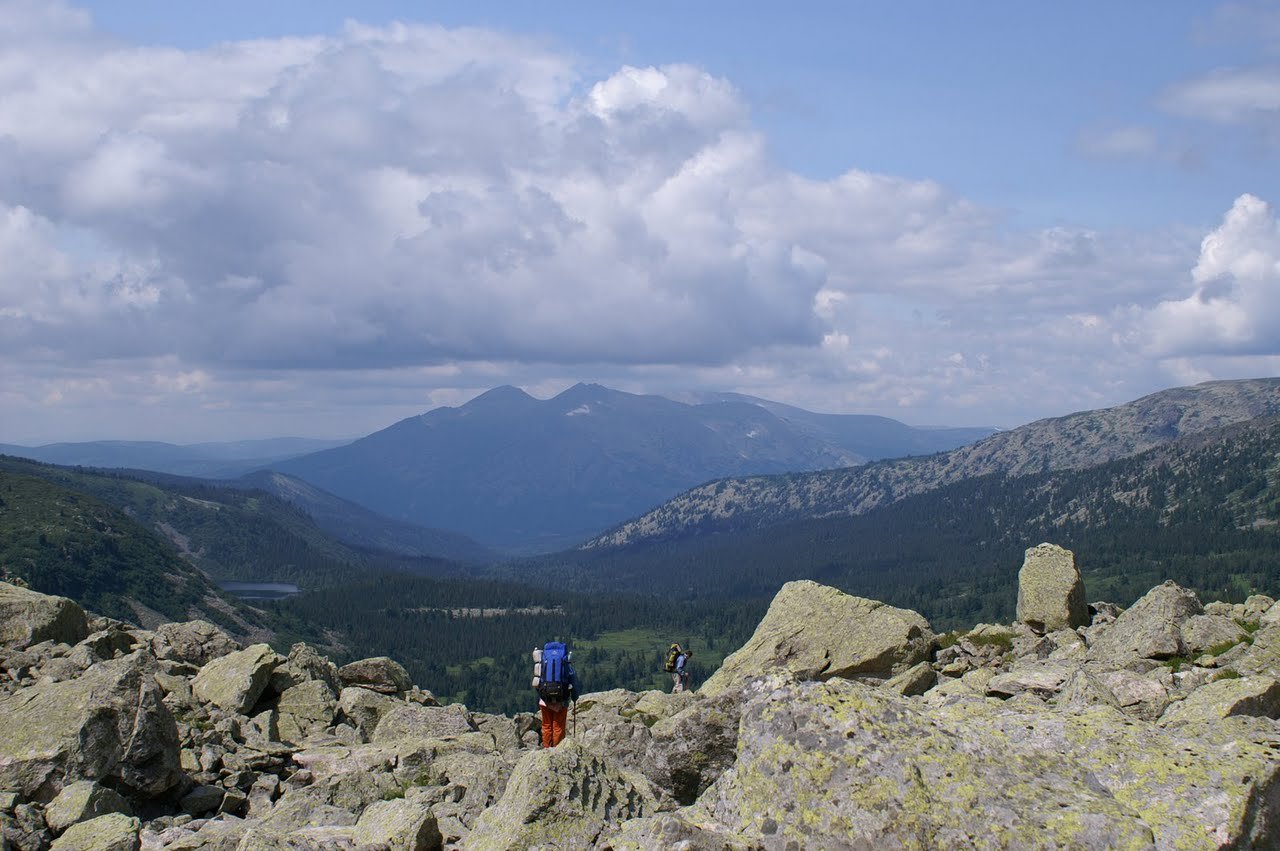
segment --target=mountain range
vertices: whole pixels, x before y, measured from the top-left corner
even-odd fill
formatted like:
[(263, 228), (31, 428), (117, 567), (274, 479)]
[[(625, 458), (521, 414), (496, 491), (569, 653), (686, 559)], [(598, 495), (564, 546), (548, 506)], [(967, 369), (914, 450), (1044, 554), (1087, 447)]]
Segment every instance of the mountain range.
[(232, 478), (298, 456), (342, 445), (350, 441), (285, 437), (231, 442), (211, 442), (181, 445), (151, 441), (99, 441), (47, 444), (34, 447), (0, 444), (0, 454), (26, 458), (57, 465), (148, 470), (183, 476), (210, 478)]
[(637, 395), (581, 383), (548, 400), (539, 400), (514, 387), (498, 387), (457, 408), (437, 408), (346, 445), (277, 463), (273, 468), (388, 516), (421, 525), (455, 530), (489, 545), (533, 552), (567, 547), (658, 504), (692, 486), (726, 476), (849, 467), (878, 458), (953, 448), (991, 433), (992, 429), (971, 428), (917, 429), (880, 417), (817, 414), (744, 396), (723, 396), (692, 404), (650, 395)]
[(1144, 452), (1185, 436), (1280, 413), (1280, 377), (1247, 380), (1218, 381), (1162, 391), (1119, 406), (1037, 421), (952, 450), (931, 456), (894, 459), (843, 469), (781, 475), (722, 479), (693, 488), (645, 514), (585, 543), (586, 548), (627, 546), (653, 540), (763, 528), (788, 521), (862, 514), (905, 498), (957, 482), (995, 473), (1011, 476), (1086, 468)]

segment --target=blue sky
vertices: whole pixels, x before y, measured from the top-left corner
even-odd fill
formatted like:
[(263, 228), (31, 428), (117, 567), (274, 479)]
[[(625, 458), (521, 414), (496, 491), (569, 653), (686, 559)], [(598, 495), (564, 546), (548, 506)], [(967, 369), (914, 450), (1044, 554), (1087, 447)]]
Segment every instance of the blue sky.
[(509, 382), (544, 397), (581, 379), (639, 392), (735, 390), (820, 410), (884, 414), (912, 423), (1014, 425), (1200, 380), (1278, 374), (1280, 356), (1280, 237), (1273, 206), (1280, 197), (1280, 6), (1275, 3), (812, 3), (796, 8), (721, 2), (649, 5), (383, 2), (72, 3), (0, 0), (0, 313), (0, 443), (132, 437), (180, 442), (284, 435), (351, 436)]

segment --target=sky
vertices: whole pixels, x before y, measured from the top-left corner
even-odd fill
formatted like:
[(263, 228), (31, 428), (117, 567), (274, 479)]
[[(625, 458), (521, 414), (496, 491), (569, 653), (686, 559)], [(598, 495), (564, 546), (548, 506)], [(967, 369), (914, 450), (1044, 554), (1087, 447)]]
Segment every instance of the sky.
[(1280, 374), (1280, 2), (889, 3), (580, 3), (281, 0), (246, 2), (0, 0), (0, 442), (22, 444), (108, 439), (190, 442), (290, 436), (352, 438), (508, 383), (544, 399), (582, 380), (641, 394), (732, 390), (824, 412), (882, 414), (910, 424), (1014, 426), (1201, 381)]

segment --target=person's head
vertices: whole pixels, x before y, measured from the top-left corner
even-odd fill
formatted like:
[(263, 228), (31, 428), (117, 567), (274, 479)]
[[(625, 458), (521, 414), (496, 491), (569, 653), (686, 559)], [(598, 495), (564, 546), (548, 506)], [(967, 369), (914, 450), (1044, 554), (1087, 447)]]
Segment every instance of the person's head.
[(692, 650), (687, 648), (684, 652), (686, 658), (690, 658), (694, 655)]

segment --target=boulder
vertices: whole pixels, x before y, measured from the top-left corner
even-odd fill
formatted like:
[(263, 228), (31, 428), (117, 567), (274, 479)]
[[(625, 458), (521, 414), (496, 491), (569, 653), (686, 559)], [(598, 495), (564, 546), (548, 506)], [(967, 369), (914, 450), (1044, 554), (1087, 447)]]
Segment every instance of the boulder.
[(429, 810), (402, 799), (376, 802), (365, 809), (352, 831), (352, 837), (359, 845), (369, 845), (388, 848), (392, 851), (423, 851), (442, 848), (443, 842), (435, 815)]
[(886, 681), (928, 658), (936, 640), (927, 620), (915, 612), (858, 597), (806, 580), (787, 582), (777, 593), (755, 633), (742, 648), (726, 658), (721, 668), (704, 683), (698, 693), (711, 696), (772, 670), (783, 669), (802, 679), (823, 680), (838, 677)]
[(1234, 646), (1247, 638), (1248, 633), (1233, 620), (1219, 615), (1205, 614), (1191, 616), (1180, 626), (1185, 651), (1190, 659), (1208, 653), (1212, 647), (1222, 653), (1228, 646)]
[(1254, 738), (1243, 729), (1225, 729), (1202, 735), (1180, 735), (1133, 719), (1107, 707), (1091, 707), (1070, 714), (973, 699), (929, 709), (888, 692), (847, 681), (792, 683), (773, 677), (755, 684), (743, 709), (736, 764), (691, 807), (674, 816), (699, 828), (741, 837), (767, 847), (1075, 848), (1268, 847), (1274, 838), (1268, 831), (1280, 815), (1280, 762), (1273, 757), (1264, 733)]
[(68, 598), (43, 594), (5, 582), (0, 582), (0, 645), (23, 649), (44, 641), (73, 645), (87, 637), (90, 633), (87, 616), (80, 606)]
[(394, 773), (399, 759), (396, 750), (369, 745), (350, 747), (333, 745), (300, 751), (293, 755), (293, 761), (307, 770), (312, 778), (303, 794), (315, 801), (336, 807), (353, 814), (359, 814), (364, 807), (374, 802), (402, 792), (402, 785)]
[(905, 696), (922, 695), (937, 684), (938, 674), (928, 662), (921, 662), (885, 682), (884, 687)]
[(385, 694), (396, 694), (409, 691), (413, 685), (408, 673), (400, 664), (387, 657), (373, 657), (352, 662), (338, 669), (338, 676), (343, 686), (356, 686)]
[(477, 730), (465, 706), (457, 704), (440, 707), (419, 706), (412, 704), (403, 704), (390, 711), (380, 720), (371, 737), (371, 742), (385, 744), (418, 739), (438, 739), (453, 736), (460, 736)]
[(129, 656), (97, 664), (76, 680), (38, 684), (0, 698), (0, 789), (21, 790), (28, 799), (48, 801), (66, 785), (78, 779), (95, 780), (145, 796), (162, 794), (177, 784), (181, 776), (178, 735), (174, 719), (163, 703), (163, 694), (153, 678), (154, 658), (144, 649)]
[(1072, 552), (1054, 544), (1043, 543), (1025, 550), (1024, 562), (1019, 574), (1016, 619), (1040, 633), (1074, 628), (1089, 625), (1090, 617), (1082, 580)]
[(151, 643), (153, 651), (159, 659), (176, 661), (200, 667), (214, 659), (241, 650), (240, 645), (220, 628), (203, 619), (182, 623), (165, 623), (157, 627), (152, 636)]
[(987, 684), (985, 693), (989, 696), (1008, 698), (1025, 693), (1029, 693), (1040, 698), (1048, 698), (1056, 696), (1073, 672), (1065, 666), (1044, 662), (1036, 662), (1019, 666), (1010, 672), (996, 675)]
[(140, 821), (136, 818), (119, 813), (111, 813), (73, 825), (52, 844), (52, 851), (137, 851), (140, 847)]
[(629, 819), (647, 816), (656, 811), (656, 800), (646, 780), (637, 774), (621, 770), (572, 741), (568, 740), (557, 747), (529, 752), (516, 764), (501, 799), (481, 815), (466, 841), (466, 847), (480, 851), (550, 847), (561, 849), (589, 849), (601, 834)]
[(1105, 671), (1098, 676), (1100, 680), (1114, 698), (1116, 706), (1127, 713), (1148, 721), (1153, 721), (1161, 716), (1169, 702), (1169, 695), (1166, 687), (1153, 678), (1142, 676), (1126, 670)]
[(300, 642), (293, 644), (284, 662), (275, 669), (270, 680), (270, 687), (277, 693), (282, 694), (290, 688), (305, 682), (316, 681), (325, 683), (334, 695), (338, 695), (342, 688), (337, 666), (313, 647), (305, 643)]
[(1158, 722), (1163, 726), (1211, 722), (1234, 716), (1251, 716), (1269, 718), (1280, 718), (1280, 683), (1271, 677), (1255, 676), (1216, 680), (1198, 688), (1183, 700), (1169, 705)]
[(336, 696), (329, 684), (321, 680), (308, 680), (289, 688), (280, 696), (277, 706), (278, 714), (278, 733), (281, 741), (298, 744), (310, 734), (321, 731), (333, 723), (337, 710)]
[(248, 714), (262, 694), (273, 671), (282, 659), (266, 644), (255, 644), (245, 649), (211, 660), (202, 667), (192, 683), (194, 695), (203, 702), (211, 703), (225, 710), (241, 714)]
[(482, 754), (457, 750), (434, 757), (428, 766), (419, 770), (406, 789), (404, 799), (416, 806), (428, 809), (435, 815), (443, 841), (464, 847), (463, 841), (469, 834), (479, 816), (502, 796), (515, 760), (499, 754)]
[(44, 817), (49, 828), (56, 834), (60, 834), (74, 824), (108, 814), (115, 813), (133, 816), (131, 806), (120, 794), (93, 781), (84, 780), (72, 783), (64, 787), (45, 808)]
[(392, 697), (355, 686), (343, 688), (339, 696), (338, 707), (339, 717), (346, 719), (368, 741), (381, 718), (404, 703)]
[(1182, 625), (1194, 616), (1203, 614), (1203, 608), (1195, 593), (1168, 581), (1150, 591), (1126, 610), (1090, 644), (1088, 659), (1112, 668), (1121, 668), (1141, 659), (1165, 659), (1186, 654), (1187, 650), (1182, 635)]

